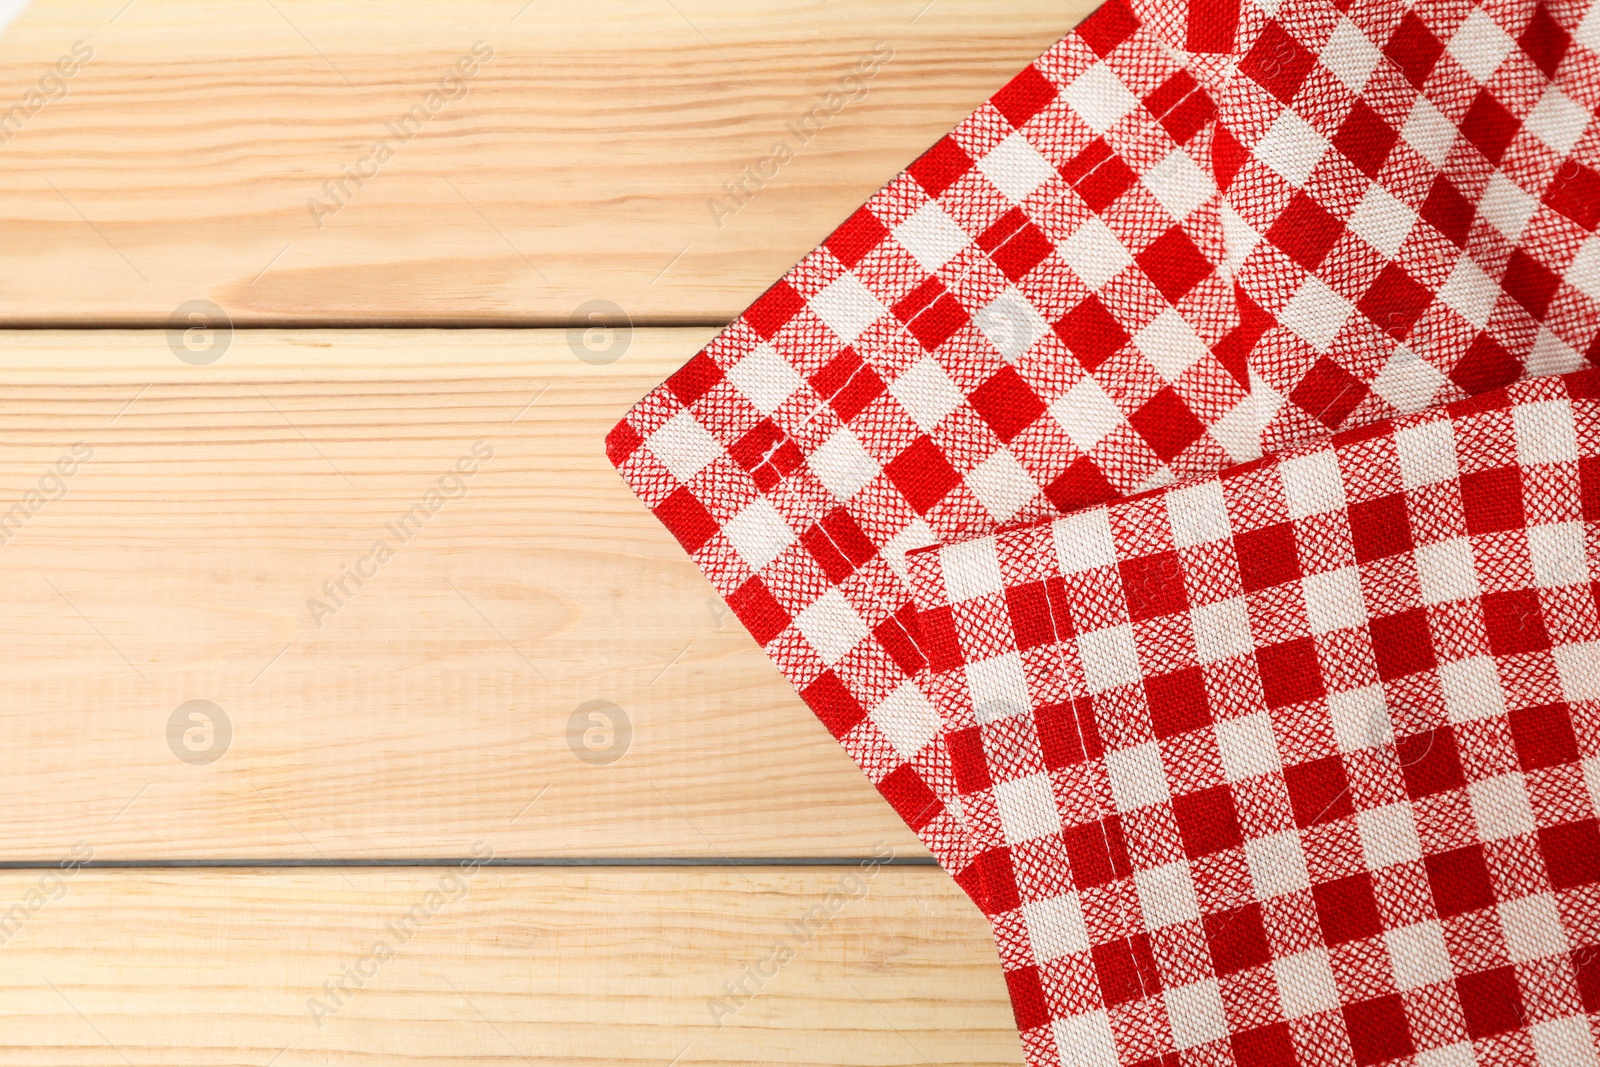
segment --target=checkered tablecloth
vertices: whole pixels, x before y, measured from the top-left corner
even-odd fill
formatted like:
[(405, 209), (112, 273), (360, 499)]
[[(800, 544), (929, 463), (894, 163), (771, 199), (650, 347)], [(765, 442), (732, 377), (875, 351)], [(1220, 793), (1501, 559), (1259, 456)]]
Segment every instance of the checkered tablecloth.
[[(1600, 358), (1600, 9), (1576, 3), (1318, 0), (1111, 0), (890, 183), (609, 434), (608, 454), (806, 701), (935, 855), (996, 922), (1033, 1063), (1288, 1063), (1379, 1062), (1395, 1049), (1431, 1049), (1417, 1063), (1551, 1062), (1535, 1025), (1514, 1051), (1449, 1051), (1416, 1028), (1411, 990), (1350, 988), (1334, 966), (1337, 1023), (1281, 1006), (1254, 1038), (1191, 1040), (1220, 1018), (1227, 1035), (1255, 1032), (1228, 1008), (1231, 985), (1287, 964), (1259, 961), (1233, 972), (1201, 952), (1172, 975), (1211, 967), (1212, 999), (1196, 992), (1197, 1031), (1180, 1035), (1164, 1020), (1195, 1014), (1150, 992), (1168, 972), (1149, 935), (1121, 961), (1090, 959), (1101, 984), (1060, 988), (1019, 920), (995, 792), (971, 787), (978, 764), (1006, 762), (976, 742), (952, 678), (991, 698), (969, 675), (987, 655), (927, 633), (924, 609), (942, 604), (926, 570), (948, 553), (992, 551), (995, 532), (1063, 516), (1112, 515), (1102, 505), (1181, 483), (1190, 495), (1255, 483), (1288, 461), (1344, 467), (1333, 433), (1363, 426), (1393, 436), (1407, 413), (1433, 409), (1425, 425), (1448, 428), (1468, 414), (1446, 406), (1527, 379), (1563, 375)], [(1294, 546), (1336, 537), (1307, 514), (1253, 529), (1237, 554), (1245, 605), (1286, 583), (1344, 582), (1326, 596), (1368, 606), (1360, 642), (1320, 647), (1322, 631), (1276, 642), (1243, 607), (1256, 690), (1295, 686), (1411, 649), (1438, 605), (1379, 613), (1366, 586), (1393, 553), (1353, 561), (1327, 580)], [(1404, 487), (1342, 512), (1357, 554), (1425, 542)], [(1127, 605), (1183, 576), (1177, 548), (1134, 581)], [(1069, 881), (1071, 834), (1063, 828), (1045, 865)], [(1162, 701), (1194, 711), (1203, 668)], [(1034, 622), (1070, 620), (1045, 583)], [(1100, 717), (1098, 689), (1069, 701), (1074, 718)], [(1214, 875), (1248, 897), (1251, 871), (1238, 864)], [(1585, 745), (1583, 706), (1562, 710), (1577, 745)], [(1052, 565), (1037, 525), (1017, 543)], [(1149, 995), (1112, 1001), (1115, 972)], [(1270, 714), (1241, 745), (1275, 742)], [(1037, 715), (1030, 689), (1011, 691), (1019, 716)], [(1333, 715), (1328, 682), (1306, 700)], [(1074, 1031), (1096, 996), (1103, 1019)], [(1065, 828), (1077, 799), (1055, 794)], [(1451, 974), (1490, 973), (1455, 957)], [(1475, 544), (1450, 549), (1470, 570)], [(1078, 638), (1030, 634), (1052, 648)], [(1589, 405), (1568, 403), (1580, 430)], [(1219, 832), (1240, 820), (1218, 808)], [(1130, 663), (1129, 643), (1104, 653)], [(1538, 583), (1509, 591), (1543, 599)]]
[(1032, 1063), (1376, 1063), (1417, 1055), (1426, 1063), (1579, 1064), (1591, 1038), (1582, 1014), (1600, 1001), (1600, 527), (1600, 371), (1538, 379), (1289, 450), (1224, 473), (1020, 529), (912, 554), (921, 636), (1019, 1023)]

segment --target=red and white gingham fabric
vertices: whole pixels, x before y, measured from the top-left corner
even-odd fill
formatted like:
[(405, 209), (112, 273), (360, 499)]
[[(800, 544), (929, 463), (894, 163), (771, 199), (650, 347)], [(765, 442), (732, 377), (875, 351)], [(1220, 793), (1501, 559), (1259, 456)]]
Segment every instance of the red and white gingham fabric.
[(1597, 1063), (1588, 1013), (1600, 1012), (1600, 399), (1600, 371), (1538, 380), (1334, 437), (1204, 479), (997, 535), (911, 554), (911, 583), (963, 801), (1029, 1063), (1078, 1065), (1507, 1064), (1575, 1067)]
[[(1600, 11), (1587, 0), (1111, 0), (879, 193), (608, 435), (608, 456), (897, 811), (995, 922), (1032, 1063), (1229, 1064), (1379, 1062), (1397, 1048), (1419, 1066), (1582, 1061), (1571, 1012), (1600, 1000), (1600, 932), (1591, 889), (1538, 893), (1501, 872), (1509, 849), (1552, 874), (1589, 846), (1572, 770), (1513, 762), (1483, 738), (1492, 720), (1515, 748), (1595, 754), (1581, 704), (1513, 704), (1542, 684), (1570, 696), (1594, 678), (1588, 632), (1592, 601), (1557, 598), (1547, 567), (1593, 498), (1518, 451), (1522, 423), (1577, 412), (1575, 440), (1588, 449), (1594, 405), (1546, 395), (1591, 380), (1547, 378), (1490, 401), (1390, 423), (1392, 417), (1600, 359)], [(1058, 565), (1054, 531), (1152, 514), (1148, 528), (1119, 531), (1101, 600), (1061, 600), (1068, 574), (1010, 581)], [(1510, 514), (1513, 493), (1477, 477), (1495, 448), (1523, 480), (1526, 535), (1496, 528), (1440, 539), (1465, 495)], [(1169, 500), (1201, 500), (1231, 523), (1280, 509), (1273, 522), (1198, 541), (1155, 513)], [(1437, 864), (1476, 864), (1460, 884), (1491, 888), (1500, 926), (1428, 896)], [(1211, 774), (1234, 805), (1163, 800), (1123, 810), (1119, 788), (1155, 767), (1176, 797)], [(955, 636), (942, 632), (946, 573), (988, 553), (1007, 593), (955, 598)], [(1243, 592), (1168, 612), (1172, 586), (1199, 560)], [(1433, 596), (1475, 574), (1478, 653), (1455, 656), (1474, 624)], [(1453, 474), (1411, 484), (1428, 433), (1460, 445)], [(1416, 795), (1411, 781), (1451, 739), (1462, 782)], [(1510, 705), (1466, 720), (1446, 693), (1485, 693), (1486, 677)], [(1044, 825), (1043, 795), (1067, 828), (1013, 841), (1007, 805)], [(1240, 842), (1194, 855), (1182, 850), (1210, 813)], [(1402, 737), (1351, 744), (1351, 716), (1383, 714)], [(1071, 644), (1076, 681), (1017, 670)], [(1247, 802), (1275, 808), (1281, 826), (1246, 846)], [(1292, 721), (1274, 700), (1307, 676), (1322, 688)], [(1158, 657), (1200, 657), (1151, 691), (1145, 645)], [(1146, 703), (1093, 687), (1095, 670), (1121, 670)], [(1421, 633), (1437, 663), (1389, 678)], [(1169, 738), (1150, 719), (1173, 710), (1209, 719)], [(1078, 612), (1160, 612), (1083, 632)], [(1481, 820), (1497, 804), (1532, 827), (1519, 837)], [(1503, 652), (1528, 636), (1538, 606), (1549, 648)], [(1578, 978), (1526, 953), (1558, 942)], [(1304, 511), (1298, 493), (1335, 491), (1339, 509)], [(1228, 633), (1217, 658), (1178, 631)], [(1502, 1028), (1492, 1004), (1520, 1003), (1516, 1027)], [(1166, 811), (1163, 837), (1137, 821), (1146, 808)], [(1389, 778), (1353, 779), (1386, 752)], [(1295, 765), (1244, 776), (1270, 753)], [(1357, 436), (1314, 443), (1335, 429), (1376, 425)], [(1332, 780), (1327, 809), (1296, 823)], [(1257, 798), (1248, 785), (1275, 772), (1280, 784)], [(1083, 692), (1041, 705), (1050, 684)], [(1285, 470), (1322, 483), (1277, 485)], [(1516, 666), (1535, 651), (1556, 668)], [(1167, 862), (1139, 868), (1133, 848)], [(1070, 774), (1048, 763), (1076, 751)]]
[(1217, 172), (1226, 190), (1230, 262), (1236, 262), (1247, 319), (1260, 337), (1250, 358), (1268, 448), (1493, 388), (1527, 375), (1567, 372), (1600, 357), (1600, 246), (1592, 236), (1600, 219), (1600, 25), (1586, 1), (1492, 0), (1481, 5), (1455, 0), (1285, 0), (1264, 10), (1248, 5), (1240, 23), (1239, 60), (1219, 97), (1222, 123)]
[(966, 839), (935, 711), (926, 697), (903, 568), (906, 551), (1120, 496), (1258, 456), (1258, 419), (1250, 409), (1236, 305), (1225, 271), (1220, 198), (1212, 177), (1213, 100), (1120, 0), (1099, 10), (889, 184), (694, 359), (636, 406), (607, 438), (608, 454), (625, 479), (694, 557), (737, 616), (932, 852), (970, 891)]

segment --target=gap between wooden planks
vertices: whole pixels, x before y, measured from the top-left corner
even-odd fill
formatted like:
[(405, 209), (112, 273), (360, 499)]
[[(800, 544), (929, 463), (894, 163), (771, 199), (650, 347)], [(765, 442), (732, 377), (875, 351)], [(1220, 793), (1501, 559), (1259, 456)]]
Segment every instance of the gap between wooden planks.
[(848, 867), (795, 870), (601, 870), (440, 872), (435, 870), (0, 872), (0, 910), (43, 887), (50, 901), (0, 935), (0, 1013), (7, 1019), (0, 1064), (190, 1064), (214, 1067), (391, 1064), (811, 1064), (816, 1065), (1021, 1064), (1021, 1053), (988, 925), (948, 878), (936, 869)]
[[(0, 38), (0, 111), (24, 100), (65, 56), (75, 73), (44, 88), (65, 95), (12, 123), (0, 141), (0, 320), (15, 325), (162, 324), (185, 301), (211, 300), (239, 323), (322, 325), (395, 322), (543, 325), (566, 322), (588, 300), (611, 300), (639, 323), (727, 322), (879, 188), (1090, 11), (1087, 0), (882, 0), (864, 3), (709, 0), (593, 0), (580, 4), (517, 0), (427, 0), (396, 11), (372, 3), (36, 0)], [(423, 122), (392, 128), (465, 57), (473, 73)], [(893, 56), (860, 85), (843, 83), (882, 42)], [(745, 173), (771, 159), (780, 141), (793, 155), (758, 186)], [(732, 201), (724, 184), (743, 181), (750, 193)], [(803, 131), (805, 115), (836, 104), (825, 116)], [(472, 48), (480, 40), (494, 55), (478, 63)], [(325, 182), (343, 180), (345, 195), (327, 193)]]
[[(0, 860), (55, 862), (83, 840), (100, 860), (464, 857), (481, 840), (502, 856), (865, 856), (881, 842), (907, 857), (927, 854), (721, 603), (687, 555), (626, 488), (604, 458), (601, 438), (630, 405), (702, 346), (711, 330), (636, 330), (618, 362), (596, 367), (578, 358), (566, 331), (406, 331), (238, 331), (217, 363), (194, 367), (176, 358), (163, 331), (0, 331), (0, 515), (44, 484), (50, 497), (0, 544), (0, 635), (8, 681), (0, 728), (7, 796)], [(494, 453), (403, 543), (389, 529), (478, 446)], [(224, 756), (206, 765), (179, 756), (217, 751), (220, 734), (171, 737), (173, 712), (197, 699), (220, 706), (233, 731)], [(592, 701), (609, 701), (632, 726), (626, 749), (617, 730), (569, 744), (573, 714)], [(376, 571), (328, 616), (307, 604), (354, 567)], [(93, 454), (64, 479), (49, 474), (78, 441)], [(377, 539), (393, 544), (393, 558), (360, 564)]]

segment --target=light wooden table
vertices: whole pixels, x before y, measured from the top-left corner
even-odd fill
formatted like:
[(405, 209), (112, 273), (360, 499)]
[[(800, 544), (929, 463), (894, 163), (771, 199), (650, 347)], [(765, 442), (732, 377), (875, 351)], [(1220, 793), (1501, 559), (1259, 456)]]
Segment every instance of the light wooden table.
[[(616, 419), (880, 185), (1088, 11), (1082, 0), (747, 3), (707, 0), (361, 3), (38, 0), (1, 37), (0, 140), (0, 628), (9, 700), (1, 701), (0, 1064), (584, 1063), (1011, 1064), (1021, 1057), (987, 925), (861, 776), (604, 460), (600, 438)], [(874, 48), (893, 57), (804, 141), (797, 128)], [(218, 308), (233, 326), (186, 337), (168, 322), (196, 300)], [(567, 328), (595, 300), (631, 322), (608, 334)], [(794, 156), (759, 188), (741, 176), (783, 140)]]

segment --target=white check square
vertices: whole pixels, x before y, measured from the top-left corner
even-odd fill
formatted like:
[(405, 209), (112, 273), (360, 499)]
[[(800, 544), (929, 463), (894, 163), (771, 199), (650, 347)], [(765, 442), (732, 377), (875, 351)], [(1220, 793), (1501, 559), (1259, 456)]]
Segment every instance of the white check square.
[(932, 273), (940, 269), (971, 243), (971, 239), (942, 209), (936, 201), (929, 201), (893, 230), (895, 239), (907, 249), (925, 271)]
[(1139, 101), (1104, 63), (1096, 63), (1063, 89), (1062, 95), (1071, 106), (1097, 134), (1103, 134), (1125, 116), (1139, 106)]
[(977, 162), (978, 169), (1011, 201), (1019, 203), (1024, 200), (1046, 181), (1056, 175), (1056, 171), (1021, 133), (1017, 132), (1008, 137)]
[(810, 299), (810, 307), (845, 344), (851, 344), (873, 323), (888, 311), (856, 276), (847, 272)]

